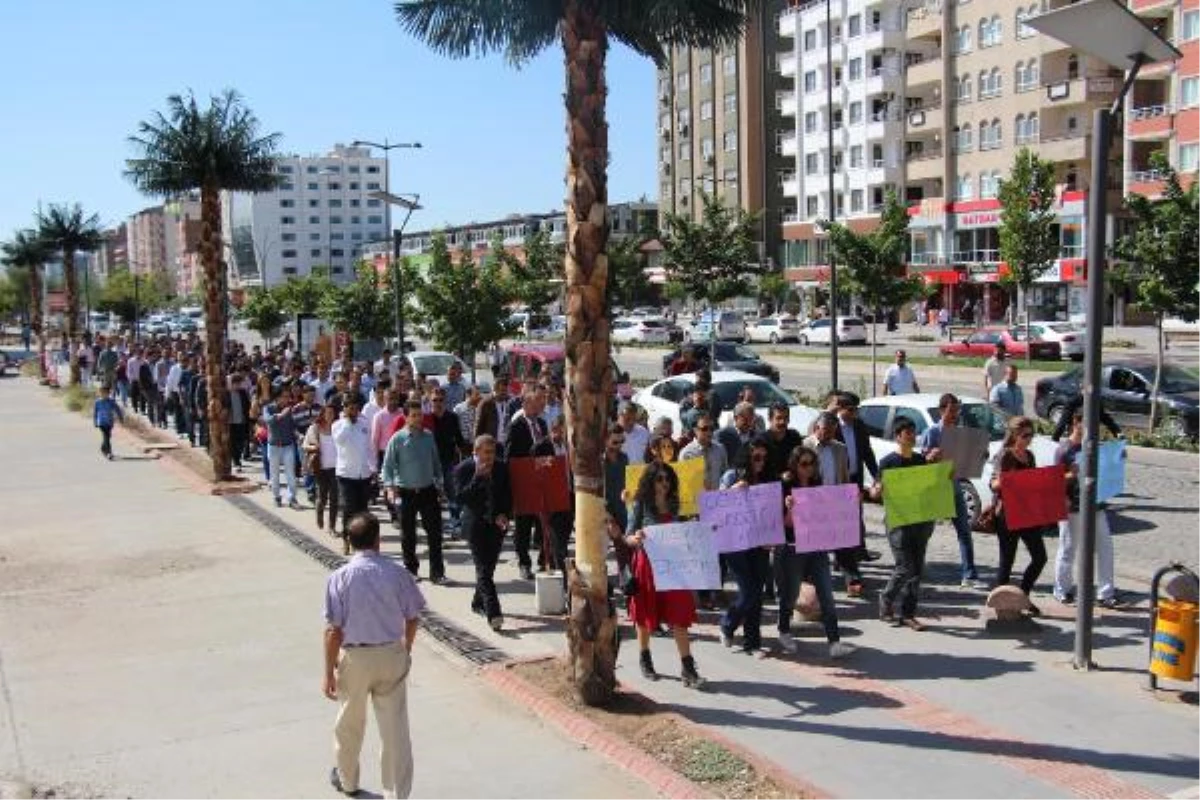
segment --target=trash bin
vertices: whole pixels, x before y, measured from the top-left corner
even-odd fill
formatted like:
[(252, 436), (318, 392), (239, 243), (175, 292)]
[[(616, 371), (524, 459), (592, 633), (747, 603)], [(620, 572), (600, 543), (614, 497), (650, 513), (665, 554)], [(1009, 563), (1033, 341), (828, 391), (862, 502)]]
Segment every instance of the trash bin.
[(1167, 600), (1160, 600), (1157, 604), (1151, 657), (1150, 672), (1160, 677), (1189, 682), (1193, 678), (1197, 651), (1197, 626), (1200, 609), (1196, 603)]

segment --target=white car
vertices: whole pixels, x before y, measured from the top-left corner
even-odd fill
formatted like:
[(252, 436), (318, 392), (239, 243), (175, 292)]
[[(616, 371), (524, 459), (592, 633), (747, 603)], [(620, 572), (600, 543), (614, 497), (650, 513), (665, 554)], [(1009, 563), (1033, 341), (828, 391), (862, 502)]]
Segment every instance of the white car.
[[(799, 343), (803, 345), (816, 344), (831, 344), (831, 321), (828, 317), (809, 321), (800, 328), (798, 336)], [(867, 340), (866, 327), (862, 320), (856, 317), (837, 317), (838, 326), (837, 339), (839, 344), (849, 344), (853, 343), (866, 344)]]
[(457, 363), (462, 370), (462, 383), (470, 385), (470, 369), (462, 360), (453, 354), (441, 351), (415, 350), (406, 352), (403, 356), (392, 356), (393, 362), (403, 359), (403, 363), (407, 363), (412, 371), (414, 378), (419, 375), (423, 375), (427, 378), (437, 379), (440, 385), (446, 383), (450, 367)]
[(621, 318), (613, 321), (611, 328), (611, 341), (615, 344), (652, 344), (665, 345), (669, 343), (669, 328), (662, 320), (650, 318), (637, 319), (627, 318)]
[[(857, 414), (870, 433), (872, 449), (877, 459), (897, 450), (891, 434), (896, 418), (906, 417), (914, 421), (919, 442), (923, 433), (939, 419), (940, 413), (938, 406), (939, 394), (924, 393), (871, 398), (862, 401)], [(960, 424), (968, 427), (984, 429), (989, 432), (989, 463), (985, 465), (980, 478), (958, 481), (967, 506), (968, 516), (973, 528), (982, 509), (992, 502), (993, 494), (990, 488), (992, 469), (990, 460), (1001, 448), (1009, 416), (980, 398), (961, 396)], [(1038, 466), (1048, 466), (1054, 463), (1058, 445), (1047, 436), (1035, 436), (1031, 446)]]
[[(1028, 326), (1031, 339), (1059, 343), (1063, 357), (1076, 361), (1083, 361), (1085, 353), (1087, 333), (1085, 328), (1069, 322), (1033, 322)], [(1019, 325), (1012, 328), (1020, 340), (1024, 335), (1024, 326)]]
[(800, 324), (797, 318), (789, 315), (778, 315), (761, 318), (757, 320), (752, 324), (748, 324), (746, 330), (746, 337), (748, 342), (764, 342), (773, 344), (785, 341), (799, 341)]
[[(815, 409), (797, 404), (792, 396), (764, 377), (740, 371), (718, 371), (712, 373), (712, 395), (713, 407), (718, 413), (718, 425), (723, 427), (731, 422), (732, 411), (742, 390), (748, 387), (752, 390), (757, 414), (767, 423), (771, 405), (778, 402), (788, 405), (790, 413), (789, 426), (806, 436), (820, 412)], [(679, 410), (680, 403), (691, 395), (697, 377), (692, 373), (665, 378), (637, 392), (632, 398), (633, 402), (645, 409), (651, 424), (661, 416), (672, 420), (674, 433), (678, 435), (682, 431)]]

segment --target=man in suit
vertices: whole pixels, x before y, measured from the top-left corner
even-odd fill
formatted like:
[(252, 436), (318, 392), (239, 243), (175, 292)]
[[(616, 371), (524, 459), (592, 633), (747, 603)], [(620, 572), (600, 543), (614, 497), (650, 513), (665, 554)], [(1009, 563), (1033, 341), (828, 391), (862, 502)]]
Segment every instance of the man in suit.
[[(823, 485), (828, 486), (852, 483), (849, 467), (849, 458), (846, 445), (837, 440), (838, 418), (833, 411), (824, 411), (819, 417), (815, 426), (814, 433), (804, 440), (804, 444), (817, 452)], [(861, 574), (858, 568), (857, 548), (849, 548), (835, 552), (847, 584), (847, 594), (852, 597), (860, 597), (862, 593), (862, 583)]]
[[(836, 439), (847, 446), (847, 451), (851, 480), (863, 490), (867, 469), (874, 476), (878, 476), (878, 465), (870, 441), (870, 434), (865, 425), (858, 417), (857, 412), (859, 399), (855, 394), (848, 392), (838, 392), (833, 399), (833, 408), (839, 420)], [(880, 556), (877, 551), (868, 552), (865, 547), (865, 524), (861, 524), (860, 546), (857, 550), (858, 562), (869, 562), (877, 560)]]
[(716, 434), (716, 440), (726, 451), (727, 463), (731, 465), (736, 464), (740, 452), (759, 432), (756, 425), (758, 418), (753, 404), (746, 401), (741, 401), (735, 406), (731, 423), (720, 429)]
[(455, 470), (453, 483), (455, 498), (461, 507), (462, 529), (474, 562), (476, 577), (472, 606), (473, 612), (486, 616), (493, 630), (500, 631), (504, 621), (494, 579), (494, 574), (511, 511), (512, 498), (510, 481), (505, 464), (496, 458), (496, 443), (492, 436), (485, 434), (476, 438), (472, 457), (461, 462)]
[[(505, 452), (505, 461), (515, 458), (537, 456), (552, 456), (556, 453), (549, 437), (549, 431), (541, 415), (545, 402), (544, 391), (532, 386), (525, 389), (522, 396), (522, 408), (514, 416), (509, 426)], [(540, 543), (542, 534), (539, 519), (533, 515), (521, 515), (516, 518), (514, 545), (517, 554), (521, 579), (533, 580), (532, 561), (529, 550), (534, 537)]]

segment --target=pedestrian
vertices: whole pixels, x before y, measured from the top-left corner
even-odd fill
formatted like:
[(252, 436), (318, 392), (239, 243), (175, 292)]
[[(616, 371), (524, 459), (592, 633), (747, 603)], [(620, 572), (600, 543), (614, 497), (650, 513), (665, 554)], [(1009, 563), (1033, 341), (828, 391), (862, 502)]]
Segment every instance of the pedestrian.
[(985, 361), (984, 368), (984, 398), (990, 398), (992, 388), (1004, 380), (1007, 364), (1007, 355), (1006, 346), (1002, 341), (995, 343), (992, 356)]
[(425, 601), (411, 575), (380, 553), (379, 521), (367, 512), (354, 515), (345, 533), (355, 555), (327, 578), (324, 605), (324, 695), (340, 704), (335, 726), (335, 765), (329, 777), (334, 790), (356, 797), (360, 788), (359, 759), (365, 731), (367, 699), (372, 702), (381, 741), (381, 781), (385, 796), (407, 798), (411, 792), (414, 768), (408, 717), (406, 681), (412, 666), (412, 651)]
[(670, 364), (669, 373), (673, 376), (695, 372), (700, 369), (701, 365), (697, 358), (694, 348), (689, 346), (682, 349), (681, 354)]
[[(1030, 447), (1034, 434), (1033, 422), (1022, 415), (1009, 420), (1006, 435), (1000, 450), (995, 458), (996, 465), (991, 478), (991, 488), (994, 494), (1001, 498), (996, 518), (997, 536), (1000, 552), (1000, 559), (996, 582), (997, 586), (1008, 585), (1016, 556), (1018, 543), (1024, 543), (1031, 559), (1022, 577), (1020, 588), (1029, 597), (1047, 560), (1044, 538), (1045, 528), (1037, 527), (1013, 530), (1008, 527), (1005, 507), (1022, 501), (1020, 497), (1002, 494), (1002, 478), (1004, 474), (1020, 470), (1037, 468), (1036, 459)], [(1030, 601), (1027, 611), (1032, 616), (1039, 616), (1041, 611)]]
[(318, 417), (310, 426), (304, 437), (303, 444), (307, 472), (315, 476), (317, 489), (315, 508), (318, 529), (325, 529), (325, 510), (329, 509), (329, 528), (331, 535), (337, 535), (337, 519), (339, 507), (339, 486), (336, 475), (337, 457), (337, 447), (333, 438), (332, 427), (338, 417), (333, 406), (323, 406)]
[(295, 468), (295, 454), (296, 428), (291, 415), (292, 397), (291, 392), (284, 389), (273, 389), (276, 394), (274, 400), (262, 409), (262, 418), (267, 430), (267, 460), (270, 469), (269, 478), (272, 493), (276, 507), (282, 507), (280, 492), (281, 480), (286, 479), (289, 495), (288, 506), (293, 509), (299, 509)]
[(618, 412), (618, 418), (624, 433), (623, 451), (627, 457), (630, 464), (639, 464), (644, 463), (646, 449), (651, 437), (650, 431), (644, 426), (640, 424), (638, 417), (638, 407), (631, 402), (625, 402), (620, 405)]
[[(837, 439), (839, 423), (837, 415), (829, 410), (820, 414), (813, 434), (803, 440), (803, 444), (817, 453), (823, 484), (827, 486), (851, 483), (847, 446)], [(859, 545), (834, 551), (846, 585), (846, 592), (849, 597), (861, 597), (863, 593), (863, 583), (859, 562)]]
[[(625, 498), (625, 471), (630, 462), (624, 448), (626, 434), (623, 427), (619, 422), (609, 427), (604, 454), (604, 479), (606, 522), (610, 539), (619, 539), (623, 537), (628, 521), (628, 509)], [(629, 565), (627, 558), (629, 550), (623, 548), (614, 548), (618, 559), (618, 575), (626, 575)]]
[(228, 389), (226, 397), (230, 448), (234, 469), (239, 472), (243, 469), (243, 460), (246, 456), (251, 418), (249, 414), (251, 403), (249, 385), (241, 366), (236, 366), (227, 381)]
[(440, 387), (445, 397), (446, 408), (451, 410), (466, 399), (468, 392), (468, 387), (464, 381), (462, 365), (455, 360), (449, 367), (446, 381)]
[(115, 337), (101, 337), (101, 343), (103, 347), (96, 361), (96, 372), (99, 377), (101, 384), (112, 388), (116, 385), (117, 372), (120, 356), (115, 347)]
[[(740, 626), (743, 630), (742, 651), (748, 654), (759, 654), (762, 650), (761, 628), (764, 584), (771, 576), (770, 547), (755, 546), (740, 551), (725, 553), (723, 560), (737, 583), (737, 594), (722, 616), (719, 627), (721, 642), (727, 649), (733, 646), (735, 633)], [(765, 439), (757, 439), (740, 450), (735, 467), (726, 471), (720, 480), (720, 489), (727, 491), (743, 491), (752, 486), (774, 481), (778, 478), (767, 470), (767, 444)]]
[(454, 468), (458, 465), (459, 455), (466, 449), (466, 441), (463, 437), (459, 421), (455, 413), (447, 408), (449, 400), (445, 387), (439, 387), (433, 391), (432, 402), (433, 433), (443, 474), (442, 483), (447, 501), (450, 529), (457, 532), (460, 520), (460, 511), (457, 501), (453, 499), (452, 483)]
[(706, 491), (718, 490), (723, 477), (730, 467), (725, 448), (714, 441), (714, 424), (712, 416), (705, 410), (699, 410), (696, 415), (693, 431), (696, 438), (682, 449), (679, 454), (679, 460), (684, 461), (695, 458), (704, 458), (704, 487)]
[(338, 484), (339, 500), (342, 506), (344, 552), (349, 553), (350, 543), (346, 537), (351, 516), (368, 510), (371, 478), (376, 468), (373, 448), (366, 423), (361, 416), (361, 398), (352, 394), (347, 397), (341, 412), (342, 417), (332, 424), (331, 431), (336, 448), (336, 463), (335, 472)]
[(889, 366), (885, 373), (884, 380), (884, 395), (902, 395), (919, 393), (920, 389), (912, 369), (907, 362), (906, 350), (898, 349), (895, 353), (895, 363)]
[[(1055, 563), (1054, 597), (1060, 602), (1068, 605), (1076, 600), (1075, 556), (1079, 533), (1083, 523), (1080, 510), (1079, 461), (1085, 432), (1082, 412), (1076, 411), (1072, 417), (1070, 435), (1057, 449), (1055, 463), (1063, 465), (1066, 470), (1069, 519), (1058, 522), (1059, 540)], [(1119, 607), (1118, 595), (1115, 585), (1113, 545), (1106, 503), (1098, 503), (1096, 508), (1095, 539), (1095, 552), (1097, 563), (1096, 578), (1098, 585), (1096, 603), (1105, 608)]]
[(753, 403), (746, 401), (739, 401), (734, 407), (731, 422), (716, 432), (716, 439), (725, 449), (728, 464), (739, 463), (742, 450), (760, 433), (755, 426), (758, 419)]
[[(559, 571), (562, 577), (564, 592), (567, 588), (567, 573), (565, 568), (573, 526), (574, 516), (573, 507), (566, 510), (550, 513), (548, 519), (550, 531), (549, 542), (544, 541), (539, 562), (539, 568)], [(566, 418), (560, 415), (550, 423), (549, 436), (555, 458), (567, 458), (569, 452), (566, 436)], [(574, 493), (569, 490), (568, 495), (573, 501)], [(570, 473), (568, 469), (568, 481), (570, 485)], [(549, 543), (549, 548), (544, 546)]]
[[(980, 589), (987, 588), (980, 580), (974, 556), (973, 537), (963, 490), (955, 486), (954, 494), (955, 506), (955, 515), (952, 521), (958, 540), (960, 555), (960, 584), (961, 588)], [(942, 460), (941, 444), (944, 430), (960, 425), (961, 403), (957, 395), (946, 393), (939, 398), (938, 407), (939, 419), (921, 435), (919, 448), (928, 463), (935, 463)]]
[(803, 443), (803, 438), (799, 432), (789, 427), (790, 419), (790, 408), (781, 401), (772, 404), (769, 411), (768, 429), (766, 433), (768, 445), (768, 467), (773, 474), (781, 475), (785, 472), (788, 459), (795, 448)]
[(624, 542), (632, 551), (632, 573), (637, 588), (629, 603), (629, 615), (636, 627), (641, 673), (649, 680), (658, 680), (650, 650), (650, 633), (662, 622), (670, 627), (681, 661), (681, 678), (685, 687), (702, 688), (705, 682), (698, 672), (691, 652), (688, 629), (696, 620), (696, 608), (693, 593), (688, 590), (656, 591), (652, 566), (643, 546), (646, 526), (677, 521), (679, 514), (679, 483), (675, 471), (669, 464), (656, 462), (646, 467), (639, 482)]
[[(505, 462), (516, 458), (553, 455), (553, 447), (549, 440), (549, 432), (540, 416), (544, 401), (544, 397), (538, 388), (526, 388), (522, 397), (522, 409), (511, 422), (505, 447)], [(533, 580), (532, 561), (529, 551), (531, 541), (541, 541), (541, 522), (536, 515), (524, 514), (516, 516), (514, 544), (518, 559), (519, 573), (522, 579)]]
[(475, 571), (475, 584), (471, 607), (473, 612), (485, 616), (493, 631), (500, 631), (504, 623), (501, 606), (494, 580), (494, 575), (512, 507), (511, 485), (506, 465), (496, 458), (497, 444), (491, 435), (483, 434), (475, 439), (472, 458), (464, 460), (456, 469), (453, 483), (456, 498), (462, 509), (462, 531), (470, 549)]
[[(916, 617), (921, 582), (924, 570), (928, 542), (934, 528), (934, 522), (922, 522), (905, 525), (891, 525), (885, 515), (885, 526), (894, 561), (893, 572), (880, 595), (880, 618), (896, 627), (907, 627), (915, 631), (922, 631), (925, 627)], [(916, 448), (917, 438), (914, 420), (900, 416), (893, 425), (893, 436), (897, 446), (896, 451), (885, 456), (879, 461), (879, 480), (871, 490), (872, 499), (880, 500), (883, 494), (883, 474), (890, 469), (898, 469), (926, 465), (926, 459)]]
[[(1073, 397), (1064, 405), (1051, 437), (1056, 443), (1073, 428), (1073, 421), (1076, 413), (1081, 413), (1084, 405), (1084, 394), (1082, 391)], [(1125, 437), (1120, 427), (1107, 411), (1101, 402), (1099, 409), (1099, 422), (1106, 427), (1112, 436), (1123, 441)]]
[(990, 403), (1013, 417), (1024, 416), (1024, 400), (1023, 391), (1018, 384), (1018, 368), (1012, 364), (1008, 364), (1005, 369), (1005, 376), (1002, 382), (992, 387), (989, 398)]
[(124, 422), (124, 414), (118, 403), (112, 399), (109, 385), (102, 383), (99, 389), (99, 396), (93, 405), (93, 414), (94, 424), (102, 433), (101, 452), (109, 461), (113, 460), (111, 441), (111, 434), (114, 423), (114, 418)]
[[(878, 464), (870, 442), (871, 434), (858, 415), (859, 398), (851, 392), (839, 392), (834, 395), (832, 403), (833, 409), (838, 418), (838, 425), (835, 438), (846, 446), (850, 481), (858, 485), (861, 494), (864, 490), (868, 470), (874, 476), (878, 476)], [(868, 551), (865, 546), (865, 525), (860, 504), (860, 531), (859, 544), (855, 556), (859, 563), (877, 561), (880, 557), (879, 551)]]
[(420, 401), (409, 400), (406, 407), (405, 426), (392, 437), (385, 452), (381, 474), (381, 481), (392, 503), (399, 503), (404, 564), (415, 577), (419, 573), (419, 563), (416, 548), (416, 520), (419, 513), (426, 534), (431, 582), (442, 585), (446, 581), (442, 550), (442, 535), (440, 498), (444, 495), (443, 472), (434, 435), (424, 428)]
[(950, 312), (948, 308), (944, 306), (937, 311), (937, 323), (939, 327), (939, 337), (949, 339)]
[(452, 408), (459, 422), (462, 438), (466, 446), (461, 456), (465, 458), (471, 456), (471, 444), (474, 439), (475, 421), (479, 406), (484, 398), (478, 386), (473, 384), (467, 387), (466, 398)]

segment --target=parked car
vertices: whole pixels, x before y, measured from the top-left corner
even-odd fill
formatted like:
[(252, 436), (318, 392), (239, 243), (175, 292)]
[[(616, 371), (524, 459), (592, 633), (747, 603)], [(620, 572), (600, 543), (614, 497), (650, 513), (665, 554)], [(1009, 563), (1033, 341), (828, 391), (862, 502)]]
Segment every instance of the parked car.
[(0, 351), (0, 377), (4, 377), (7, 371), (11, 366), (7, 353), (3, 351)]
[[(859, 417), (870, 433), (872, 449), (878, 459), (895, 450), (896, 446), (892, 438), (893, 427), (897, 419), (908, 418), (914, 422), (918, 437), (940, 418), (939, 393), (882, 396), (864, 400), (859, 407)], [(990, 486), (992, 470), (990, 459), (999, 450), (1006, 431), (1009, 415), (979, 398), (961, 395), (960, 422), (963, 426), (985, 430), (989, 432), (989, 463), (984, 468), (980, 478), (959, 481), (959, 489), (964, 498), (972, 528), (977, 524), (980, 511), (992, 501), (993, 495)], [(1035, 436), (1031, 446), (1038, 466), (1053, 465), (1057, 446), (1048, 436)]]
[(1019, 337), (1023, 336), (1016, 329), (1002, 328), (984, 328), (975, 331), (967, 336), (964, 340), (942, 344), (938, 349), (941, 356), (952, 357), (978, 356), (983, 357), (992, 356), (996, 344), (1003, 343), (1009, 356), (1013, 358), (1025, 358), (1027, 349), (1032, 353), (1031, 358), (1039, 360), (1061, 360), (1061, 347), (1058, 342), (1037, 340), (1027, 343)]
[[(762, 376), (740, 371), (713, 372), (712, 395), (713, 409), (718, 415), (718, 425), (723, 426), (730, 422), (733, 409), (742, 390), (748, 388), (753, 392), (756, 412), (766, 423), (770, 406), (777, 402), (785, 403), (790, 409), (789, 426), (806, 435), (819, 414), (816, 409), (797, 404), (793, 397)], [(663, 379), (633, 394), (633, 402), (645, 409), (651, 422), (664, 416), (672, 420), (676, 433), (681, 431), (679, 404), (692, 393), (696, 378), (694, 374), (684, 374)]]
[(744, 317), (741, 312), (724, 310), (726, 311), (705, 311), (697, 317), (689, 328), (685, 329), (684, 334), (685, 341), (709, 341), (713, 336), (713, 327), (716, 326), (715, 338), (719, 340), (745, 342), (746, 332)]
[(198, 333), (198, 326), (195, 320), (189, 317), (181, 316), (172, 319), (168, 321), (168, 326), (172, 335), (183, 333)]
[[(745, 345), (720, 341), (716, 343), (715, 362), (710, 356), (710, 342), (693, 342), (686, 346), (692, 349), (702, 367), (707, 367), (715, 373), (719, 371), (738, 371), (758, 375), (778, 384), (780, 380), (779, 368), (760, 358), (758, 354)], [(682, 352), (677, 348), (664, 356), (662, 363), (664, 377), (669, 375), (671, 366)]]
[[(1101, 369), (1101, 400), (1103, 407), (1120, 426), (1144, 430), (1148, 427), (1151, 395), (1156, 369), (1153, 360), (1126, 360), (1103, 365)], [(1200, 384), (1195, 375), (1173, 365), (1165, 365), (1158, 396), (1161, 426), (1174, 435), (1185, 435), (1196, 441), (1198, 434), (1198, 399)], [(1084, 376), (1084, 367), (1080, 364), (1059, 375), (1040, 379), (1036, 384), (1034, 406), (1038, 415), (1057, 424), (1069, 402), (1080, 394)]]
[[(1059, 342), (1062, 357), (1077, 361), (1083, 361), (1085, 353), (1087, 333), (1083, 327), (1069, 322), (1034, 322), (1029, 325), (1030, 339), (1054, 342)], [(1021, 340), (1024, 336), (1024, 327), (1019, 327), (1015, 330)]]
[[(821, 318), (812, 320), (801, 326), (798, 332), (798, 340), (801, 345), (818, 344), (831, 344), (832, 322), (830, 318)], [(837, 317), (837, 340), (839, 344), (867, 344), (866, 326), (859, 317)]]
[(610, 338), (614, 344), (654, 344), (665, 345), (669, 343), (669, 333), (666, 325), (660, 320), (653, 318), (621, 318), (612, 322)]
[(508, 322), (515, 331), (515, 336), (530, 339), (539, 339), (544, 338), (551, 328), (552, 322), (550, 315), (520, 311), (510, 315)]
[(759, 319), (752, 325), (748, 325), (746, 331), (746, 338), (748, 342), (765, 342), (773, 344), (785, 341), (799, 341), (800, 321), (792, 315), (775, 315)]
[[(509, 381), (509, 391), (511, 395), (519, 395), (525, 385), (537, 382), (543, 374), (549, 373), (560, 383), (564, 381), (565, 371), (565, 349), (563, 345), (553, 344), (527, 344), (519, 343), (506, 348), (501, 355), (500, 362), (492, 368), (493, 378), (506, 377)], [(616, 395), (614, 402), (631, 399), (633, 392), (628, 373), (620, 370), (616, 360), (610, 357), (610, 364), (613, 371), (613, 383)]]
[(452, 365), (457, 364), (463, 371), (463, 382), (470, 384), (471, 369), (458, 357), (453, 354), (441, 351), (419, 350), (413, 350), (402, 355), (393, 355), (391, 360), (396, 361), (403, 359), (401, 363), (407, 364), (412, 371), (414, 377), (422, 374), (427, 378), (434, 378), (443, 384), (447, 379), (449, 370)]

